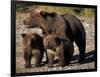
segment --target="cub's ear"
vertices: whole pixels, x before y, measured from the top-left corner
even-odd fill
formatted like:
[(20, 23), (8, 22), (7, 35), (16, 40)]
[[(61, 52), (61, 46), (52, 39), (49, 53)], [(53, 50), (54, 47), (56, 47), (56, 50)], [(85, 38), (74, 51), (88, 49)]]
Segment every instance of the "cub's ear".
[(23, 39), (26, 35), (27, 34), (21, 34), (22, 36)]

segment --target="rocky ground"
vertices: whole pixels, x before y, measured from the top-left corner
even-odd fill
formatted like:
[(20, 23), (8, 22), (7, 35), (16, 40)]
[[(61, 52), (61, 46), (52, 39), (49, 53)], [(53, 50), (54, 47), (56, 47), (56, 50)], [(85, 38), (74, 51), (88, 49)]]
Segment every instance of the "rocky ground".
[[(79, 53), (77, 46), (74, 44), (75, 48), (75, 51), (70, 65), (69, 66), (61, 67), (56, 67), (50, 68), (46, 65), (39, 68), (36, 68), (34, 65), (34, 58), (32, 58), (32, 68), (25, 68), (24, 65), (23, 53), (22, 48), (22, 41), (21, 43), (22, 39), (21, 34), (23, 33), (32, 32), (36, 32), (38, 31), (35, 29), (28, 29), (24, 27), (22, 22), (24, 18), (25, 19), (27, 16), (27, 14), (23, 13), (21, 14), (15, 14), (17, 15), (16, 22), (16, 73), (32, 72), (40, 72), (55, 71), (59, 71), (70, 70), (74, 70), (89, 69), (94, 69), (95, 67), (95, 55), (94, 57), (95, 49), (95, 29), (94, 31), (95, 27), (95, 22), (93, 17), (91, 18), (79, 18), (81, 19), (83, 24), (86, 31), (86, 61), (82, 64), (78, 63)], [(41, 32), (41, 30), (37, 32), (40, 34), (41, 35), (42, 35)], [(45, 60), (45, 56), (43, 60), (44, 62)]]

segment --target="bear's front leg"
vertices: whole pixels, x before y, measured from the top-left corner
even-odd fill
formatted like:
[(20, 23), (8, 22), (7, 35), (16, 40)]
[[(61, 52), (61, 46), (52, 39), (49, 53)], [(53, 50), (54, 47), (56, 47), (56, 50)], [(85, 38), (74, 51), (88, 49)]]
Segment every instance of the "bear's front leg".
[(65, 62), (64, 51), (64, 46), (62, 42), (60, 46), (56, 48), (57, 54), (59, 58), (59, 63), (60, 64), (56, 65), (62, 67), (65, 66)]
[(53, 63), (55, 55), (55, 52), (53, 50), (49, 49), (47, 49), (47, 53), (49, 61), (48, 66), (49, 67), (53, 67)]
[(24, 51), (24, 56), (25, 64), (25, 68), (31, 68), (32, 67), (31, 64), (32, 53), (32, 49), (30, 48), (25, 48)]

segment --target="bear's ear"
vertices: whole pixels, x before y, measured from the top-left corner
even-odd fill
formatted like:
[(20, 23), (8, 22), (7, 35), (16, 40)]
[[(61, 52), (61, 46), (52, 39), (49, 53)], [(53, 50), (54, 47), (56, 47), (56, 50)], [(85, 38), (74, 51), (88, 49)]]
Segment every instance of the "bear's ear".
[(41, 11), (40, 14), (41, 15), (44, 17), (51, 16), (51, 17), (55, 17), (56, 15), (56, 13), (54, 12), (50, 13), (43, 11)]
[(27, 34), (22, 34), (23, 39), (26, 35)]
[(55, 17), (56, 15), (56, 13), (54, 12), (47, 14), (52, 17)]
[(47, 12), (43, 11), (41, 11), (40, 14), (41, 16), (46, 17), (47, 16)]

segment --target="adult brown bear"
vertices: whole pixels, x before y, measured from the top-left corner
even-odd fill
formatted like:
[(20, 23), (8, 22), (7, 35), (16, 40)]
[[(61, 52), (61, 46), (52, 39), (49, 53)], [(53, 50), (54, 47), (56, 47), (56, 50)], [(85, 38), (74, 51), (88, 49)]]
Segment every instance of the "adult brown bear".
[(63, 39), (66, 39), (66, 37), (68, 38), (73, 42), (74, 42), (74, 40), (77, 45), (79, 49), (80, 53), (80, 57), (79, 61), (82, 62), (85, 60), (85, 56), (86, 42), (86, 37), (85, 30), (80, 20), (76, 17), (70, 14), (65, 14), (61, 15), (57, 13), (50, 13), (43, 11), (35, 11), (31, 13), (28, 18), (27, 18), (22, 22), (26, 25), (27, 25), (28, 28), (31, 28), (38, 27), (42, 29), (44, 33), (44, 36), (50, 34), (54, 34), (61, 35), (59, 36)]
[(67, 38), (68, 39), (62, 39), (58, 36), (60, 35), (55, 35), (52, 34), (48, 35), (43, 39), (44, 47), (47, 51), (48, 58), (49, 62), (49, 66), (52, 67), (53, 65), (54, 60), (55, 56), (58, 56), (59, 58), (59, 62), (58, 66), (62, 66), (69, 65), (70, 62), (73, 55), (74, 49), (73, 43)]
[[(23, 47), (24, 56), (25, 64), (25, 68), (29, 68), (32, 67), (31, 62), (32, 56), (34, 56), (35, 60), (35, 66), (37, 67), (41, 66), (42, 58), (43, 60), (43, 56), (45, 49), (44, 51), (43, 38), (41, 36), (35, 33), (26, 33), (22, 34), (23, 41), (22, 39)], [(48, 59), (48, 58), (47, 57), (47, 59)]]

